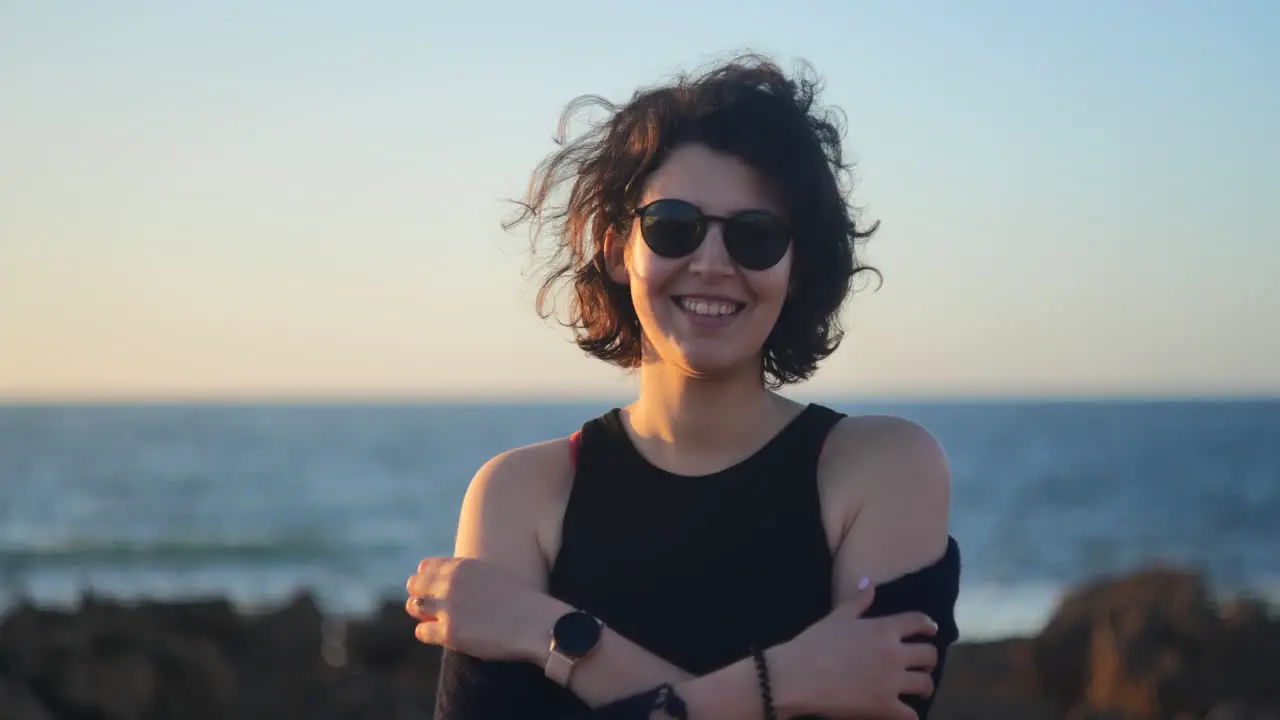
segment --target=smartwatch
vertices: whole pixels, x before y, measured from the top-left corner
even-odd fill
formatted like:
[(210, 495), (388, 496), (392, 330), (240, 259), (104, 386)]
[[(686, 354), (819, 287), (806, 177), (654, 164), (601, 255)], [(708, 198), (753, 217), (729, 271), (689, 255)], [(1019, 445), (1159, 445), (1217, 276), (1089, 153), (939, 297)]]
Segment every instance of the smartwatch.
[(563, 687), (567, 687), (574, 666), (581, 660), (588, 656), (598, 645), (603, 631), (603, 622), (588, 613), (575, 609), (563, 615), (558, 619), (553, 628), (548, 657), (545, 667), (546, 676)]

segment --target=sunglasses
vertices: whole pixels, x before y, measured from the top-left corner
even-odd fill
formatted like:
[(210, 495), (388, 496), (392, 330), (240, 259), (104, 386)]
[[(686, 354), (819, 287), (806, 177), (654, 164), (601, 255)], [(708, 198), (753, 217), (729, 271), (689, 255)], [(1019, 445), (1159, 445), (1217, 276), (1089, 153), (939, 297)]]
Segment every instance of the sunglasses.
[(711, 221), (721, 222), (725, 247), (732, 260), (742, 268), (759, 271), (771, 268), (785, 256), (790, 244), (790, 229), (787, 221), (772, 213), (761, 210), (747, 210), (724, 217), (708, 215), (691, 202), (675, 199), (661, 199), (633, 211), (640, 222), (641, 234), (647, 245), (655, 254), (667, 258), (680, 258), (692, 254), (701, 244), (705, 238)]

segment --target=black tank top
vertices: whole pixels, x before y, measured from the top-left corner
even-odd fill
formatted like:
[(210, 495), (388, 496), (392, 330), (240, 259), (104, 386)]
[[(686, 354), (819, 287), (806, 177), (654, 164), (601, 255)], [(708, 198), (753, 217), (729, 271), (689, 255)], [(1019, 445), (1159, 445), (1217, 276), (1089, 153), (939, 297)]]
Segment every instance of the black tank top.
[(831, 611), (832, 559), (824, 528), (817, 484), (817, 466), (824, 439), (843, 415), (820, 405), (808, 405), (760, 450), (734, 466), (707, 476), (685, 477), (662, 470), (645, 460), (633, 444), (616, 409), (582, 426), (575, 478), (563, 521), (561, 546), (549, 577), (550, 594), (593, 613), (613, 629), (687, 671), (700, 676), (748, 656), (751, 645), (767, 647), (789, 639)]
[[(664, 471), (645, 460), (633, 445), (617, 408), (584, 424), (577, 439), (575, 476), (563, 519), (561, 545), (548, 577), (548, 593), (597, 616), (615, 631), (694, 675), (703, 675), (748, 656), (751, 645), (766, 647), (789, 640), (832, 610), (833, 558), (827, 543), (818, 490), (817, 468), (825, 438), (843, 414), (812, 403), (756, 453), (734, 466), (708, 476), (686, 477)], [(545, 678), (541, 668), (531, 663), (488, 661), (446, 650), (437, 681), (436, 720), (590, 720), (614, 716), (607, 707), (592, 711), (572, 693)], [(960, 573), (958, 545), (950, 538), (946, 553), (936, 563), (879, 586), (867, 617), (918, 609), (930, 615), (941, 627), (933, 642), (940, 652), (933, 679), (940, 680), (949, 647), (958, 636), (953, 613)], [(922, 719), (928, 716), (932, 698), (904, 698)]]

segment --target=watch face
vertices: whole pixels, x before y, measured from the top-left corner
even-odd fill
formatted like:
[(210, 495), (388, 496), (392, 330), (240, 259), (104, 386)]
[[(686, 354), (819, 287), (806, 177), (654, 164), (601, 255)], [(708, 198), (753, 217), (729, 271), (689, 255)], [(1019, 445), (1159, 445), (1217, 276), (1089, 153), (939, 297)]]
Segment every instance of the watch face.
[(571, 657), (581, 657), (595, 647), (599, 640), (601, 632), (600, 623), (589, 614), (579, 611), (575, 611), (562, 616), (554, 626), (553, 635), (558, 650)]

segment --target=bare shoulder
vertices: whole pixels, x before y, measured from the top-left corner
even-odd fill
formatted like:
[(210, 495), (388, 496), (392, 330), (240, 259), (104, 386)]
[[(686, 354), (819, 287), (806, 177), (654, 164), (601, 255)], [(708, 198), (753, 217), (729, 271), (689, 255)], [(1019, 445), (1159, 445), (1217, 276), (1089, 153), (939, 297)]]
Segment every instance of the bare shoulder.
[(948, 542), (951, 487), (950, 463), (942, 444), (925, 427), (911, 420), (893, 416), (875, 415), (845, 418), (832, 429), (822, 455), (819, 474), (829, 522), (836, 523), (840, 534), (836, 540), (838, 564), (837, 573), (851, 583), (864, 574), (876, 582), (887, 581), (931, 564), (943, 556)]
[(942, 444), (922, 425), (904, 418), (885, 415), (844, 417), (832, 430), (823, 451), (822, 464), (823, 474), (836, 482), (850, 485), (858, 494), (880, 498), (886, 495), (950, 494), (950, 464)]
[(500, 512), (521, 512), (523, 504), (556, 493), (568, 478), (571, 470), (569, 438), (558, 438), (508, 450), (494, 457), (482, 465), (472, 479), (467, 491), (466, 502), (480, 503), (486, 508)]
[(572, 467), (568, 438), (559, 438), (504, 451), (483, 464), (472, 478), (463, 500), (455, 550), (457, 556), (482, 558), (502, 565), (527, 577), (540, 581), (544, 579), (546, 563), (542, 549), (548, 527), (558, 526), (572, 481)]

